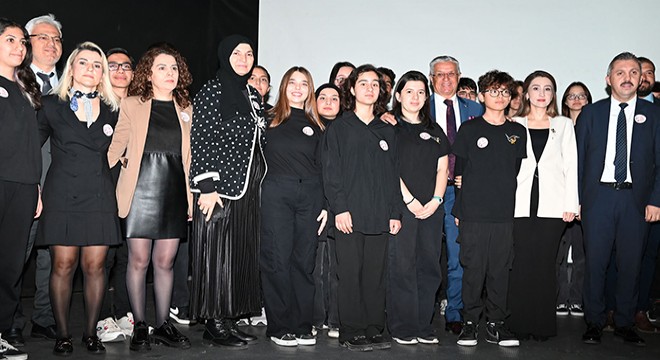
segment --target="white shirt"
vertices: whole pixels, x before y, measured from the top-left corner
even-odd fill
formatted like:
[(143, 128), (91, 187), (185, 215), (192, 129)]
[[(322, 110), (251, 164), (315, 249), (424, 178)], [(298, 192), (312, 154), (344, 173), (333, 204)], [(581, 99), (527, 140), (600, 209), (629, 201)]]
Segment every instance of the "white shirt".
[[(441, 127), (446, 135), (447, 131), (447, 119), (446, 121), (447, 106), (444, 102), (446, 99), (440, 95), (434, 92), (434, 94), (436, 121)], [(453, 104), (455, 118), (456, 124), (456, 131), (458, 132), (461, 124), (461, 120), (459, 104), (457, 99), (457, 95), (455, 94), (448, 100), (452, 100)]]
[(31, 63), (30, 67), (33, 71), (35, 74), (36, 80), (38, 82), (40, 91), (43, 87), (43, 81), (40, 77), (36, 75), (38, 73), (43, 73), (47, 75), (51, 73), (52, 71), (53, 75), (54, 76), (50, 77), (50, 82), (53, 89), (59, 84), (59, 79), (57, 73), (57, 72), (54, 67), (50, 72), (43, 71), (35, 65)]
[[(615, 168), (614, 164), (616, 149), (616, 137), (618, 116), (621, 109), (619, 105), (621, 102), (611, 97), (611, 104), (610, 108), (606, 150), (604, 167), (600, 182), (616, 182), (615, 177)], [(626, 118), (627, 156), (626, 164), (627, 168), (626, 182), (632, 182), (630, 167), (630, 153), (635, 112), (637, 97), (634, 97), (628, 101), (628, 105), (624, 110)]]

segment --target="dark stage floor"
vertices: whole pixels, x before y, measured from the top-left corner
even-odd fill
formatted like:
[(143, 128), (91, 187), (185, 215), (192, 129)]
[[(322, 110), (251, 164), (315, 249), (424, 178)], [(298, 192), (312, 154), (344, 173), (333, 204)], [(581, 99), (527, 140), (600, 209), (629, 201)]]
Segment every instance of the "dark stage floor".
[[(242, 327), (244, 331), (259, 335), (259, 340), (244, 350), (232, 350), (204, 346), (201, 341), (204, 326), (198, 325), (190, 327), (177, 325), (181, 331), (192, 340), (192, 348), (188, 350), (172, 349), (161, 345), (153, 347), (152, 352), (141, 354), (129, 351), (128, 342), (106, 344), (107, 354), (98, 356), (89, 355), (80, 342), (84, 312), (81, 293), (74, 293), (71, 318), (74, 340), (74, 353), (69, 359), (200, 359), (355, 359), (523, 359), (527, 360), (546, 359), (550, 360), (565, 359), (656, 359), (660, 359), (660, 334), (641, 334), (647, 340), (647, 347), (639, 348), (618, 342), (611, 333), (604, 333), (602, 345), (586, 345), (581, 342), (581, 335), (585, 328), (582, 318), (558, 318), (559, 336), (546, 342), (538, 342), (532, 341), (522, 342), (520, 348), (503, 348), (486, 342), (482, 337), (477, 347), (470, 348), (460, 347), (455, 344), (456, 337), (444, 332), (444, 323), (438, 320), (437, 325), (440, 341), (440, 345), (420, 345), (406, 346), (393, 344), (392, 349), (362, 353), (354, 353), (339, 347), (337, 340), (328, 338), (325, 331), (320, 331), (316, 346), (291, 348), (279, 347), (265, 338), (265, 327)], [(51, 353), (54, 342), (29, 338), (30, 325), (23, 331), (28, 345), (22, 349), (28, 353), (30, 359), (48, 359), (57, 358)], [(23, 304), (27, 314), (31, 314), (32, 298), (25, 298)]]

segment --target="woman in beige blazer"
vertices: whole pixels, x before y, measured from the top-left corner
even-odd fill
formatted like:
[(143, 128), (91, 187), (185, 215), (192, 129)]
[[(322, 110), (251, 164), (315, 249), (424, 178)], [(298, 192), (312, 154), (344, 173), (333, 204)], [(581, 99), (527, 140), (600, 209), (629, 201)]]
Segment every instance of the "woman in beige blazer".
[(121, 170), (116, 191), (120, 218), (125, 218), (129, 258), (126, 276), (126, 282), (135, 322), (135, 327), (130, 346), (131, 351), (150, 351), (150, 337), (145, 315), (146, 283), (146, 271), (153, 258), (156, 323), (152, 337), (154, 341), (185, 349), (190, 347), (190, 342), (169, 321), (169, 311), (173, 281), (173, 265), (180, 239), (187, 236), (187, 221), (190, 216), (191, 195), (188, 180), (191, 156), (190, 147), (190, 135), (192, 108), (187, 88), (193, 81), (184, 59), (176, 50), (167, 45), (158, 45), (149, 49), (138, 63), (129, 91), (130, 96), (122, 101), (119, 119), (108, 155), (110, 167), (121, 161)]
[(509, 305), (511, 316), (508, 322), (511, 329), (523, 340), (531, 338), (541, 341), (556, 335), (555, 304), (557, 287), (556, 283), (555, 264), (559, 243), (567, 222), (571, 222), (578, 211), (577, 178), (577, 149), (572, 120), (558, 115), (555, 78), (545, 71), (535, 71), (525, 79), (523, 87), (523, 106), (514, 120), (526, 127), (528, 133), (527, 158), (523, 159), (518, 176), (514, 225), (514, 257), (509, 285)]

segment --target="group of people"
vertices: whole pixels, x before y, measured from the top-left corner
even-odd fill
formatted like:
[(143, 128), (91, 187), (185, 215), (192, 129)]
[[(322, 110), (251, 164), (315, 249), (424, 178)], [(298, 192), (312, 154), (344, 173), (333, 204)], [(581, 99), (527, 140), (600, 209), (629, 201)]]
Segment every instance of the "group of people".
[[(271, 74), (255, 62), (255, 46), (240, 34), (227, 37), (218, 46), (219, 71), (194, 97), (187, 90), (193, 80), (184, 58), (170, 43), (153, 44), (136, 63), (124, 49), (104, 51), (91, 41), (76, 45), (60, 72), (54, 67), (62, 54), (62, 27), (51, 14), (33, 19), (25, 26), (0, 18), (0, 120), (6, 124), (0, 143), (0, 203), (0, 270), (0, 324), (4, 358), (28, 359), (23, 350), (20, 298), (23, 268), (33, 246), (37, 247), (37, 301), (52, 307), (53, 325), (33, 317), (33, 335), (55, 339), (54, 355), (70, 355), (74, 350), (69, 318), (74, 273), (80, 263), (84, 277), (85, 318), (82, 339), (88, 353), (105, 353), (105, 335), (114, 330), (131, 337), (130, 350), (148, 352), (153, 342), (187, 350), (192, 344), (171, 322), (189, 323), (192, 318), (204, 323), (203, 342), (216, 346), (243, 348), (258, 338), (238, 328), (239, 320), (266, 312), (268, 339), (279, 346), (313, 346), (322, 328), (349, 350), (366, 351), (391, 348), (390, 336), (399, 345), (439, 343), (433, 322), (443, 271), (447, 271), (445, 329), (457, 336), (458, 346), (477, 346), (481, 321), (485, 320), (485, 340), (503, 346), (518, 346), (521, 339), (544, 341), (556, 334), (556, 314), (584, 315), (588, 326), (582, 341), (599, 344), (610, 313), (614, 334), (635, 345), (646, 344), (634, 327), (655, 331), (647, 316), (658, 245), (653, 232), (660, 212), (660, 109), (646, 100), (652, 86), (646, 59), (622, 52), (610, 62), (606, 78), (610, 98), (593, 103), (587, 86), (575, 81), (559, 99), (555, 77), (539, 69), (519, 83), (504, 71), (492, 70), (475, 82), (462, 78), (458, 59), (439, 55), (429, 63), (429, 77), (412, 69), (396, 80), (391, 69), (340, 62), (331, 71), (329, 82), (316, 88), (309, 70), (296, 65), (283, 74), (274, 106), (267, 104)], [(180, 256), (191, 261), (189, 301), (172, 310), (176, 260)], [(129, 300), (112, 315), (102, 310), (110, 268), (124, 281), (114, 291)], [(583, 272), (585, 294), (558, 290), (570, 247), (573, 258), (571, 284), (579, 289)], [(150, 333), (146, 312), (146, 277), (152, 263), (156, 320)], [(440, 266), (443, 249), (448, 257), (446, 270)]]

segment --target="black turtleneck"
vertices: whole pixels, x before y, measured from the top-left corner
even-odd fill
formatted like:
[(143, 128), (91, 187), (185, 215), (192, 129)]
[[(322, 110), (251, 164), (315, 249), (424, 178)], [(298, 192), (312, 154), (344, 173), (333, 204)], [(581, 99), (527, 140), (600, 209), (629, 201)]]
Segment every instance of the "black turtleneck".
[(305, 179), (320, 177), (321, 170), (319, 150), (319, 144), (321, 137), (321, 131), (319, 127), (311, 123), (307, 118), (303, 110), (291, 107), (291, 115), (286, 121), (275, 127), (268, 127), (266, 133), (266, 144), (264, 153), (268, 168), (267, 176), (286, 176)]

